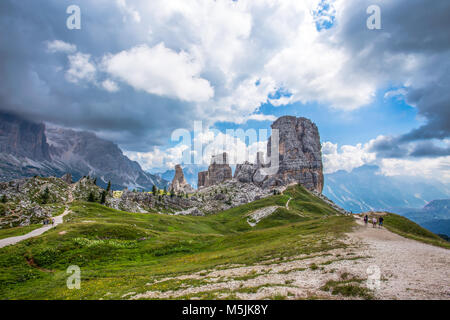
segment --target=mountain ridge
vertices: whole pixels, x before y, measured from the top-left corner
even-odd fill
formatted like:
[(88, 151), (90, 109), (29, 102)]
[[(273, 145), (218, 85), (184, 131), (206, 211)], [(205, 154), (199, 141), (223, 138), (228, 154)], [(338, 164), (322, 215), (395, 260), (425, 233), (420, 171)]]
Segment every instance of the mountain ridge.
[(111, 181), (113, 189), (122, 189), (126, 188), (150, 190), (154, 184), (159, 188), (167, 186), (168, 182), (159, 177), (143, 171), (138, 163), (129, 159), (115, 143), (97, 137), (94, 133), (61, 128), (46, 127), (44, 123), (35, 123), (10, 114), (0, 113), (0, 181), (6, 181), (39, 175), (46, 177), (53, 176), (61, 176), (66, 173), (70, 173), (76, 181), (86, 175), (97, 177), (99, 185), (105, 187)]

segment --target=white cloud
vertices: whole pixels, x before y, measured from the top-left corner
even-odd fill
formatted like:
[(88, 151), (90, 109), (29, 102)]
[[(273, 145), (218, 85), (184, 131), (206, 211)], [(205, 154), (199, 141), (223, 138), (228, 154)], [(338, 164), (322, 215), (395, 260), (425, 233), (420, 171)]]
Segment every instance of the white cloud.
[(107, 79), (103, 81), (102, 84), (101, 84), (104, 89), (110, 92), (115, 92), (119, 90), (117, 83), (109, 79)]
[(382, 135), (364, 144), (360, 143), (354, 146), (350, 145), (344, 145), (339, 148), (337, 144), (326, 142), (322, 143), (322, 151), (323, 157), (324, 173), (333, 173), (340, 170), (345, 170), (349, 173), (354, 169), (367, 164), (377, 165), (380, 169), (380, 174), (387, 176), (407, 176), (422, 177), (425, 179), (436, 179), (446, 184), (450, 179), (450, 156), (446, 156), (431, 158), (419, 158), (409, 157), (404, 159), (388, 158), (377, 158), (376, 153), (368, 152), (375, 143), (383, 139)]
[(395, 98), (399, 99), (403, 97), (407, 94), (407, 90), (405, 88), (401, 88), (399, 89), (391, 90), (385, 93), (384, 98), (385, 99)]
[(69, 68), (66, 72), (65, 76), (68, 81), (74, 83), (78, 83), (82, 80), (91, 81), (95, 81), (96, 68), (94, 64), (90, 62), (90, 55), (77, 52), (77, 53), (68, 56), (69, 64)]
[(128, 5), (126, 1), (127, 0), (116, 0), (116, 3), (119, 8), (124, 14), (124, 15), (123, 19), (125, 23), (127, 21), (127, 17), (131, 17), (135, 22), (139, 23), (141, 20), (141, 18), (139, 12), (133, 7)]
[(183, 157), (183, 153), (189, 147), (186, 145), (180, 145), (162, 150), (162, 148), (155, 147), (153, 151), (149, 152), (125, 152), (123, 153), (131, 159), (131, 160), (136, 161), (141, 165), (144, 170), (149, 170), (154, 168), (158, 168), (173, 169), (176, 164), (181, 164)]
[(138, 90), (143, 90), (148, 93), (176, 98), (181, 100), (199, 102), (209, 100), (214, 94), (214, 90), (208, 81), (200, 77), (202, 66), (200, 62), (196, 60), (186, 52), (182, 51), (178, 53), (168, 48), (162, 43), (152, 47), (145, 45), (138, 46), (131, 49), (123, 51), (114, 55), (109, 55), (103, 58), (103, 67), (109, 74), (127, 83), (131, 86)]
[(131, 159), (139, 162), (145, 170), (156, 169), (173, 169), (176, 164), (191, 164), (185, 162), (186, 154), (195, 161), (194, 155), (196, 154), (195, 148), (196, 142), (202, 145), (200, 163), (192, 163), (198, 165), (209, 165), (212, 156), (225, 152), (228, 154), (229, 164), (234, 165), (248, 161), (252, 163), (256, 163), (256, 154), (261, 151), (266, 153), (267, 140), (261, 137), (262, 141), (254, 140), (250, 140), (248, 145), (235, 133), (224, 133), (214, 130), (205, 130), (197, 135), (190, 145), (180, 143), (176, 146), (165, 149), (155, 147), (153, 151), (149, 152), (126, 152), (125, 154)]
[(47, 46), (47, 50), (52, 53), (62, 52), (67, 53), (72, 53), (76, 51), (76, 45), (70, 44), (60, 40), (53, 40), (55, 41), (50, 41), (46, 42)]
[(273, 115), (255, 114), (251, 114), (247, 119), (247, 120), (262, 121), (272, 121), (272, 122), (276, 120), (277, 118), (277, 117)]
[(323, 162), (324, 168), (324, 173), (333, 173), (340, 170), (344, 170), (350, 173), (355, 168), (372, 163), (376, 160), (376, 154), (368, 151), (369, 147), (369, 144), (362, 144), (360, 143), (355, 146), (349, 145), (343, 145), (338, 149), (338, 145), (330, 142), (324, 142), (322, 145)]
[(444, 183), (448, 183), (450, 180), (450, 155), (445, 157), (414, 159), (382, 159), (380, 163), (381, 174), (388, 176), (413, 176), (431, 179), (436, 179)]

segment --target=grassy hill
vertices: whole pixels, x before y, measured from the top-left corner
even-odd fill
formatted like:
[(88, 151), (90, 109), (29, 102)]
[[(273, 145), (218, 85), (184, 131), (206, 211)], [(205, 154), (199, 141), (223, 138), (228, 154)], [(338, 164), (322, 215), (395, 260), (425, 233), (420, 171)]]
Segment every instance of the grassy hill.
[[(151, 290), (166, 291), (180, 288), (201, 286), (206, 283), (204, 279), (186, 277), (180, 280), (180, 276), (228, 268), (236, 264), (249, 266), (287, 260), (291, 257), (303, 254), (325, 254), (329, 250), (346, 247), (341, 237), (353, 227), (354, 221), (352, 217), (340, 215), (320, 199), (314, 196), (300, 186), (290, 188), (281, 195), (276, 195), (211, 215), (196, 217), (130, 213), (111, 209), (94, 203), (74, 202), (71, 206), (72, 213), (65, 217), (64, 223), (40, 236), (0, 249), (0, 299), (125, 299), (132, 293), (137, 294)], [(71, 264), (81, 267), (81, 290), (69, 290), (66, 285), (68, 275), (66, 271)], [(248, 223), (249, 215), (265, 207), (276, 207), (276, 211), (253, 227)], [(206, 293), (203, 298), (218, 298), (212, 293)], [(395, 226), (394, 220), (386, 219), (386, 225)], [(396, 228), (409, 233), (399, 224)]]
[(450, 248), (450, 242), (444, 240), (439, 236), (424, 228), (410, 220), (402, 216), (392, 213), (388, 213), (385, 217), (385, 225), (389, 230), (398, 234), (402, 236), (426, 243), (446, 248)]
[[(341, 216), (321, 200), (299, 186), (288, 190), (282, 195), (273, 196), (206, 217), (174, 216), (155, 214), (137, 214), (118, 211), (94, 203), (76, 202), (71, 205), (72, 213), (65, 218), (65, 223), (39, 237), (24, 241), (16, 245), (0, 249), (0, 299), (95, 299), (104, 298), (117, 299), (131, 291), (139, 293), (149, 288), (146, 284), (157, 279), (235, 264), (250, 265), (271, 259), (285, 259), (290, 256), (321, 251), (344, 246), (338, 239), (346, 231), (350, 230), (353, 223), (352, 218)], [(82, 290), (69, 290), (66, 286), (66, 268), (71, 265), (79, 265), (82, 273)], [(247, 221), (247, 214), (266, 206), (280, 206), (275, 212), (252, 228)], [(168, 281), (154, 286), (162, 291), (181, 284)], [(284, 205), (292, 197), (287, 210)]]

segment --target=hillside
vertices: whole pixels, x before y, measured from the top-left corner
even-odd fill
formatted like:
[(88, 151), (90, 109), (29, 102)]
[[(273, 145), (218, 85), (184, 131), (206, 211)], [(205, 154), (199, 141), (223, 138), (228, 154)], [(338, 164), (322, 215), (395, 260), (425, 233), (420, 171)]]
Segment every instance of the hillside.
[[(73, 202), (70, 206), (71, 213), (64, 218), (64, 223), (40, 236), (0, 249), (0, 299), (165, 299), (169, 298), (186, 299), (194, 298), (211, 299), (259, 299), (346, 298), (367, 299), (379, 297), (378, 293), (366, 288), (367, 273), (357, 265), (370, 263), (370, 258), (360, 249), (366, 245), (354, 242), (349, 236), (356, 225), (352, 217), (339, 214), (324, 202), (300, 186), (288, 188), (283, 194), (272, 196), (207, 216), (182, 216), (129, 213), (86, 202)], [(66, 286), (66, 270), (69, 265), (79, 265), (82, 273), (81, 290), (69, 290)], [(439, 296), (439, 291), (429, 296)]]

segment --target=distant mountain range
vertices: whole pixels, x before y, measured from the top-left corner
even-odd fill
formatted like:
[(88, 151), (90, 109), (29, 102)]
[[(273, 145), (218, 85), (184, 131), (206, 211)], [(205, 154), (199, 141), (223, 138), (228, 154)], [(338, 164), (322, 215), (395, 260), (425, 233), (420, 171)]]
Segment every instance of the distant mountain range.
[(394, 208), (421, 208), (432, 200), (450, 198), (450, 186), (436, 181), (426, 180), (418, 177), (390, 176), (380, 175), (378, 166), (370, 166), (366, 165), (361, 167), (353, 169), (352, 172), (340, 171), (330, 174), (325, 174), (325, 184), (323, 192), (326, 196), (342, 207), (350, 211), (357, 212), (362, 212), (372, 210), (382, 210)]
[(449, 186), (437, 181), (432, 181), (411, 177), (391, 177), (378, 174), (379, 170), (377, 166), (366, 166), (355, 169), (351, 172), (341, 171), (325, 175), (325, 186), (323, 192), (326, 196), (342, 207), (349, 211), (358, 212), (384, 210), (402, 215), (410, 219), (431, 231), (438, 234), (450, 235), (450, 190)]
[(390, 211), (400, 214), (417, 223), (431, 231), (437, 234), (442, 234), (450, 236), (450, 199), (444, 199), (440, 200), (436, 200), (432, 201), (426, 205), (422, 208), (392, 208)]
[(72, 174), (73, 179), (77, 180), (84, 176), (96, 177), (98, 185), (105, 186), (111, 180), (113, 190), (126, 188), (150, 190), (154, 184), (160, 188), (167, 186), (168, 182), (158, 176), (144, 172), (138, 163), (125, 156), (117, 145), (109, 141), (99, 138), (94, 133), (58, 128), (48, 128), (42, 123), (35, 123), (10, 114), (0, 113), (0, 181), (9, 181), (14, 179), (38, 175), (43, 176), (61, 176), (66, 173)]

